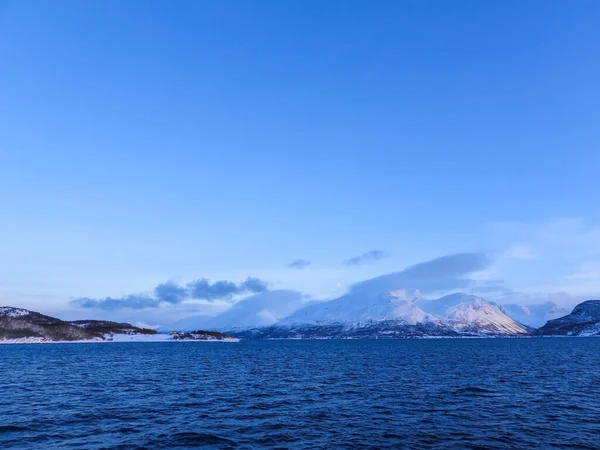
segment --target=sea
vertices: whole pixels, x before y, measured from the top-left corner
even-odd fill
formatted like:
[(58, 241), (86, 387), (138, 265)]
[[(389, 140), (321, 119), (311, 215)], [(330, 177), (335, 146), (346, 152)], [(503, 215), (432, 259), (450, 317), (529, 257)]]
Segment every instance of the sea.
[(203, 448), (226, 449), (361, 449), (600, 449), (600, 338), (511, 338), (501, 339), (311, 340), (242, 341), (238, 343), (194, 342), (0, 345), (0, 449), (180, 449)]

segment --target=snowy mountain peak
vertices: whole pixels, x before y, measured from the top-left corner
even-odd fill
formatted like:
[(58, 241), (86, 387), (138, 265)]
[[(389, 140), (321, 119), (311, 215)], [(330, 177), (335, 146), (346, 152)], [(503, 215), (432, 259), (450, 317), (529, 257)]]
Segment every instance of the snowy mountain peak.
[(419, 302), (419, 306), (426, 311), (442, 318), (459, 331), (478, 331), (484, 334), (519, 334), (526, 333), (527, 329), (516, 322), (504, 313), (495, 303), (489, 302), (482, 298), (473, 295), (458, 293), (445, 296), (436, 300), (424, 300)]
[(362, 324), (381, 321), (398, 321), (408, 324), (422, 323), (430, 320), (430, 315), (423, 311), (415, 302), (413, 296), (402, 290), (397, 290), (389, 293), (375, 295), (349, 294), (335, 300), (311, 305), (301, 309), (279, 322), (280, 325), (304, 324)]
[(473, 295), (463, 294), (452, 294), (436, 300), (424, 300), (417, 291), (410, 294), (405, 290), (397, 290), (383, 294), (368, 295), (360, 293), (352, 293), (338, 299), (308, 306), (298, 311), (277, 323), (281, 327), (311, 327), (339, 325), (345, 329), (368, 326), (372, 328), (381, 325), (389, 328), (391, 322), (396, 327), (416, 326), (443, 329), (453, 333), (482, 334), (523, 334), (529, 331), (509, 317), (495, 304)]

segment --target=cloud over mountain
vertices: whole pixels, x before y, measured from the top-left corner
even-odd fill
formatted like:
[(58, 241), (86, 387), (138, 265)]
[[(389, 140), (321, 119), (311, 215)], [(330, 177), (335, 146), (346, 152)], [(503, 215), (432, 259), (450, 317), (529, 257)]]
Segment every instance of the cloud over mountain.
[(197, 316), (188, 317), (175, 324), (175, 328), (188, 330), (200, 328), (215, 330), (228, 330), (248, 328), (271, 325), (290, 314), (303, 305), (306, 296), (299, 292), (291, 290), (274, 290), (266, 292), (258, 293), (233, 304), (229, 310), (215, 317)]
[(472, 284), (473, 280), (469, 278), (469, 274), (483, 270), (489, 267), (492, 262), (488, 255), (484, 253), (459, 253), (445, 256), (411, 266), (402, 271), (388, 274), (354, 284), (350, 289), (350, 293), (375, 292), (389, 292), (398, 289), (419, 290), (424, 294), (455, 289), (464, 289)]

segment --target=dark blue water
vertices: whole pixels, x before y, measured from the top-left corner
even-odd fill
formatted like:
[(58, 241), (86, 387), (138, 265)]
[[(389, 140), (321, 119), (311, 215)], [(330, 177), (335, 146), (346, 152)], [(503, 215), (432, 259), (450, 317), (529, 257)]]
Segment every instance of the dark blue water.
[(588, 338), (530, 339), (401, 340), (389, 341), (282, 341), (227, 343), (160, 343), (13, 345), (0, 346), (0, 449), (59, 449), (262, 448), (510, 448), (600, 448), (600, 339)]

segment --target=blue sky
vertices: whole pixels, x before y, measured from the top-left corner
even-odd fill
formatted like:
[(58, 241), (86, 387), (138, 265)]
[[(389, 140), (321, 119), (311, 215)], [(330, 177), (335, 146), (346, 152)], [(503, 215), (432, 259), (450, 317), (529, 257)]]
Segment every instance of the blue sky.
[(200, 279), (240, 283), (252, 276), (268, 282), (272, 288), (296, 289), (315, 298), (332, 298), (353, 283), (446, 255), (476, 251), (491, 255), (491, 264), (475, 276), (483, 280), (501, 280), (507, 288), (538, 298), (558, 293), (589, 296), (600, 291), (600, 211), (598, 207), (600, 155), (600, 3), (593, 1), (402, 1), (237, 1), (219, 2), (175, 1), (4, 1), (0, 2), (0, 303), (49, 311), (68, 310), (73, 299), (115, 297), (146, 292), (168, 280), (183, 284)]

